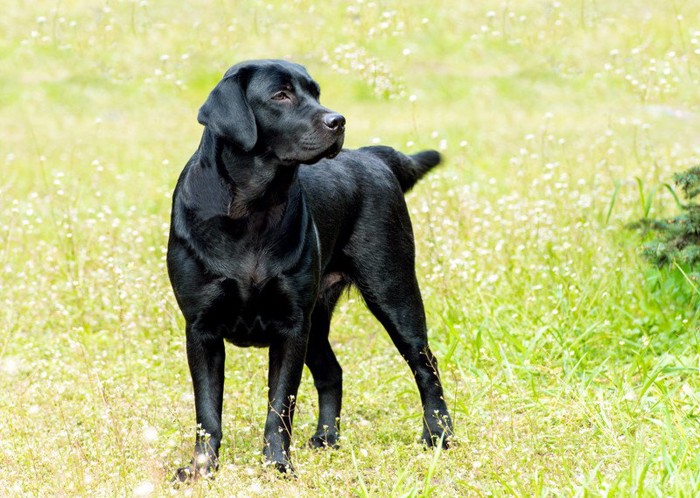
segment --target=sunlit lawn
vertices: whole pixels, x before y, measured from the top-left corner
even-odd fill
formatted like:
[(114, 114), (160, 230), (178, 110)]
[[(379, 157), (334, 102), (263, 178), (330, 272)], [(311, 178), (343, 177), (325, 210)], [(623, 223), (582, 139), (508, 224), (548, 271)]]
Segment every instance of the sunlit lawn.
[[(677, 172), (700, 163), (700, 3), (688, 1), (464, 2), (333, 1), (327, 2), (5, 1), (0, 22), (0, 494), (35, 496), (443, 496), (694, 495), (700, 492), (699, 361), (698, 316), (689, 294), (654, 285), (660, 274), (639, 258), (640, 237), (624, 225), (640, 218), (674, 213), (671, 193), (657, 187)], [(171, 193), (179, 172), (200, 141), (197, 110), (227, 67), (243, 58), (288, 58), (304, 64), (321, 85), (323, 104), (346, 115), (348, 148), (379, 142), (408, 151), (441, 148), (446, 164), (420, 183), (408, 197), (417, 242), (418, 268), (434, 348), (456, 426), (456, 447), (442, 454), (421, 449), (419, 399), (411, 375), (386, 335), (354, 293), (340, 303), (331, 337), (346, 376), (341, 449), (313, 452), (303, 444), (315, 429), (316, 395), (307, 371), (300, 390), (293, 457), (299, 478), (284, 480), (261, 465), (262, 433), (266, 408), (266, 351), (229, 348), (221, 468), (215, 479), (174, 489), (169, 481), (177, 466), (189, 461), (194, 435), (194, 404), (184, 348), (183, 323), (168, 284), (164, 261)]]

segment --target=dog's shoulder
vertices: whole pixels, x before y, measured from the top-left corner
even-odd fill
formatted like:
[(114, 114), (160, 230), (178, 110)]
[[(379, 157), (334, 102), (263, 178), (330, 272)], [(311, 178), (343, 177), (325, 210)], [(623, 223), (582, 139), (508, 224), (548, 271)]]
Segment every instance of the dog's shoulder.
[(196, 213), (199, 218), (206, 219), (227, 215), (231, 198), (230, 190), (214, 166), (205, 164), (201, 159), (199, 152), (195, 152), (184, 168), (178, 180), (174, 194), (173, 207), (180, 207), (174, 214), (185, 208), (190, 211)]
[(332, 159), (325, 159), (314, 165), (302, 167), (300, 176), (304, 185), (311, 184), (330, 187), (342, 190), (344, 194), (353, 193), (360, 193), (374, 187), (382, 189), (392, 189), (399, 187), (388, 163), (380, 156), (369, 150), (359, 149), (344, 149), (339, 155)]

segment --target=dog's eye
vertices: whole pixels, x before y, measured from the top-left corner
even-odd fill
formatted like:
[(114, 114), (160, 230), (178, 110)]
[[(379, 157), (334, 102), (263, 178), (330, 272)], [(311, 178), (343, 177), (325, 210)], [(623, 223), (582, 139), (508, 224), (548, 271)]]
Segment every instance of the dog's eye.
[(281, 101), (286, 100), (290, 100), (290, 97), (288, 93), (284, 91), (282, 91), (275, 93), (272, 97), (273, 100)]

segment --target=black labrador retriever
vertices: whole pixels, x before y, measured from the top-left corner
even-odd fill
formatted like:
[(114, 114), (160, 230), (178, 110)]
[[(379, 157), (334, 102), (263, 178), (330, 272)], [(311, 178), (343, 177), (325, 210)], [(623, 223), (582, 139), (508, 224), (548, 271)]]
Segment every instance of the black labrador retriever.
[(289, 453), (296, 396), (305, 363), (310, 369), (319, 396), (318, 428), (310, 441), (311, 447), (337, 447), (342, 390), (342, 372), (328, 339), (332, 311), (344, 289), (355, 284), (375, 317), (382, 323), (415, 376), (423, 407), (423, 441), (428, 445), (447, 444), (452, 428), (435, 360), (428, 346), (424, 309), (415, 274), (413, 233), (403, 194), (441, 159), (436, 151), (426, 151), (408, 157), (386, 146), (343, 151), (345, 117), (319, 105), (319, 87), (302, 66), (282, 60), (240, 62), (228, 70), (199, 111), (198, 120), (205, 127), (200, 145), (181, 174), (174, 193), (167, 262), (174, 293), (186, 321), (187, 356), (193, 382), (198, 429), (193, 462), (176, 473), (180, 481), (216, 470), (222, 434), (222, 403), (224, 383), (225, 340), (239, 346), (269, 347), (269, 409), (264, 431), (264, 458), (282, 472), (292, 472)]

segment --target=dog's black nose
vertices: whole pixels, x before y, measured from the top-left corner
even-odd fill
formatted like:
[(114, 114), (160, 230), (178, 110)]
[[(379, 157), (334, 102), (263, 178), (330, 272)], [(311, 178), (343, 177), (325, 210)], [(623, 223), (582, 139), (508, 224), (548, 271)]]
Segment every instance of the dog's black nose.
[(329, 129), (334, 130), (342, 129), (345, 125), (346, 121), (344, 117), (340, 114), (336, 113), (329, 113), (324, 115), (323, 122)]

